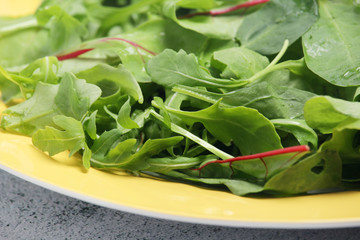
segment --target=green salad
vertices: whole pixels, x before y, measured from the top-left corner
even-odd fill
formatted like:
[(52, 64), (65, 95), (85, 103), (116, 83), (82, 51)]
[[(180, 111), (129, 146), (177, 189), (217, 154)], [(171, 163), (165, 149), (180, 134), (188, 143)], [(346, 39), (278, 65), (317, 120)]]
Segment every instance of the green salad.
[(357, 189), (360, 185), (360, 1), (353, 0), (146, 0), (44, 0), (33, 15), (19, 18), (0, 18), (0, 85), (1, 97), (7, 108), (1, 115), (1, 126), (5, 132), (31, 136), (34, 146), (51, 156), (69, 150), (69, 156), (80, 154), (84, 168), (127, 171), (137, 176), (149, 175), (204, 187), (225, 188), (237, 195), (267, 194), (280, 196)]

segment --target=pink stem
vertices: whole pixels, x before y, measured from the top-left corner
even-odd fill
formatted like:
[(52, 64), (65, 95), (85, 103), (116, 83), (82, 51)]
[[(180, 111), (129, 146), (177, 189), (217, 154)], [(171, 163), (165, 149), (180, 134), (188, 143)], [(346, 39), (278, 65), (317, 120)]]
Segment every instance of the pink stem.
[(136, 43), (132, 41), (126, 39), (120, 38), (108, 37), (110, 38), (104, 38), (99, 41), (104, 42), (112, 40), (124, 41), (124, 42), (128, 43), (133, 46), (141, 49), (151, 54), (152, 55), (156, 55), (156, 53), (151, 51)]
[(241, 4), (236, 5), (228, 8), (217, 10), (212, 10), (204, 12), (198, 12), (189, 14), (182, 16), (179, 17), (179, 19), (191, 18), (192, 17), (202, 15), (208, 15), (215, 16), (224, 14), (228, 13), (244, 8), (246, 8), (261, 4), (268, 2), (270, 0), (254, 0)]
[[(94, 48), (88, 48), (79, 50), (66, 54), (57, 56), (58, 60), (61, 61), (67, 60), (70, 59), (75, 58), (90, 51), (96, 49)], [(114, 40), (123, 41), (137, 48), (139, 48), (147, 52), (152, 55), (156, 55), (157, 54), (147, 49), (136, 43), (126, 39), (120, 38), (104, 38), (98, 41), (103, 42)]]
[(78, 57), (79, 56), (94, 49), (95, 48), (88, 48), (79, 50), (63, 55), (57, 56), (57, 57), (59, 61), (62, 61)]
[(261, 159), (265, 157), (267, 157), (284, 154), (288, 153), (299, 152), (303, 152), (310, 151), (310, 148), (306, 145), (299, 145), (301, 146), (286, 147), (288, 148), (279, 149), (266, 152), (249, 155), (241, 156), (236, 157), (224, 160), (217, 160), (211, 161), (206, 163), (200, 167), (192, 170), (200, 170), (207, 166), (207, 165), (215, 163), (231, 163), (235, 161), (249, 160), (258, 158)]

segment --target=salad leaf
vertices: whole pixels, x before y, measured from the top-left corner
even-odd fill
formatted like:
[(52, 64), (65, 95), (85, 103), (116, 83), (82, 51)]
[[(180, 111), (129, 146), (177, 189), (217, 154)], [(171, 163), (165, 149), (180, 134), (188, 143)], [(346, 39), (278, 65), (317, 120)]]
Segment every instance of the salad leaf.
[(58, 115), (53, 117), (53, 121), (57, 128), (47, 126), (43, 129), (38, 130), (33, 134), (32, 139), (34, 145), (41, 150), (45, 152), (48, 152), (50, 156), (57, 154), (66, 150), (70, 150), (69, 156), (71, 156), (80, 150), (84, 148), (86, 153), (83, 154), (83, 164), (86, 168), (90, 167), (91, 152), (86, 145), (85, 136), (81, 122), (76, 120), (73, 118), (62, 115)]
[(360, 188), (360, 131), (358, 68), (358, 7), (350, 1), (306, 0), (265, 0), (255, 1), (233, 0), (144, 0), (122, 1), (82, 0), (44, 0), (33, 15), (14, 19), (0, 17), (0, 82), (1, 98), (7, 109), (2, 112), (0, 125), (5, 131), (31, 136), (35, 146), (51, 155), (64, 151), (82, 156), (83, 166), (113, 171), (127, 171), (139, 176), (143, 174), (203, 186), (227, 189), (235, 194), (252, 196), (256, 194), (283, 196)]
[(303, 37), (303, 46), (306, 63), (312, 71), (331, 83), (340, 86), (358, 86), (360, 83), (360, 60), (359, 47), (358, 43), (360, 38), (358, 33), (360, 28), (359, 18), (360, 14), (350, 1), (331, 1), (321, 0), (319, 3), (320, 18)]
[(182, 85), (195, 86), (203, 86), (214, 87), (231, 86), (235, 81), (214, 78), (210, 73), (200, 66), (197, 59), (195, 55), (191, 54), (187, 54), (181, 50), (177, 53), (175, 51), (167, 49), (160, 54), (154, 57), (148, 61), (147, 66), (147, 71), (152, 79), (152, 81), (156, 83), (164, 86), (170, 88), (178, 84)]
[[(212, 1), (192, 1), (184, 6), (182, 1), (174, 0), (168, 0), (164, 2), (163, 10), (163, 14), (167, 17), (173, 20), (177, 23), (184, 28), (192, 30), (200, 33), (206, 36), (211, 38), (224, 39), (230, 39), (234, 38), (237, 30), (243, 20), (240, 14), (234, 15), (227, 15), (215, 17), (209, 16), (196, 16), (189, 18), (179, 19), (176, 15), (177, 6), (180, 6), (188, 8), (211, 8), (213, 5)], [(202, 2), (207, 2), (207, 4), (203, 4)]]
[(175, 91), (207, 102), (214, 103), (222, 99), (220, 105), (224, 107), (230, 107), (243, 106), (256, 109), (265, 116), (270, 119), (284, 118), (286, 119), (303, 118), (303, 110), (305, 102), (310, 98), (315, 96), (315, 94), (288, 86), (288, 84), (283, 84), (289, 82), (289, 71), (277, 71), (265, 77), (261, 82), (235, 90), (224, 93), (216, 93), (197, 88), (186, 86), (177, 86), (172, 89)]
[[(280, 192), (291, 194), (304, 193), (313, 190), (327, 190), (341, 186), (341, 160), (337, 152), (331, 151), (322, 151), (306, 158), (293, 166), (271, 178), (264, 186), (264, 190)], [(315, 168), (322, 162), (320, 169)]]
[(239, 47), (235, 48), (226, 48), (226, 49), (214, 52), (211, 61), (211, 66), (220, 70), (221, 72), (220, 77), (227, 79), (245, 79), (249, 78), (269, 65), (269, 62), (267, 58), (255, 52), (250, 50), (243, 47)]
[[(125, 94), (131, 96), (135, 100), (140, 102), (138, 103), (143, 103), (143, 97), (142, 92), (139, 85), (133, 75), (125, 68), (121, 65), (117, 68), (112, 67), (108, 65), (103, 64), (99, 64), (94, 67), (80, 72), (75, 75), (79, 78), (86, 79), (90, 83), (96, 84), (102, 86), (103, 93), (102, 96), (107, 96), (111, 95), (119, 90), (122, 95)], [(108, 90), (106, 92), (105, 86)]]
[(270, 0), (263, 8), (244, 18), (244, 20), (237, 32), (236, 36), (240, 41), (243, 46), (265, 55), (270, 55), (279, 52), (284, 41), (288, 38), (290, 44), (294, 42), (304, 34), (312, 25), (317, 20), (318, 10), (316, 1), (312, 0)]
[(166, 109), (169, 113), (174, 114), (181, 118), (190, 125), (194, 124), (196, 122), (201, 122), (207, 130), (223, 143), (229, 144), (232, 140), (244, 155), (281, 148), (280, 140), (275, 131), (275, 129), (271, 122), (264, 117), (255, 110), (246, 107), (226, 108), (222, 108), (219, 106), (220, 102), (219, 102), (208, 108), (195, 112), (188, 112), (166, 107)]
[(360, 103), (355, 102), (351, 102), (326, 96), (320, 96), (310, 99), (305, 105), (305, 118), (309, 126), (315, 129), (319, 130), (323, 133), (331, 133), (335, 127), (345, 120), (349, 118), (360, 119), (359, 109), (360, 107)]
[(32, 135), (38, 130), (48, 126), (55, 127), (52, 118), (57, 115), (63, 115), (74, 118), (77, 120), (81, 120), (89, 109), (91, 104), (99, 97), (101, 93), (99, 88), (94, 85), (87, 84), (84, 80), (77, 80), (73, 74), (66, 74), (61, 80), (60, 84), (52, 85), (40, 82), (37, 85), (33, 96), (24, 102), (6, 109), (3, 113), (1, 124), (3, 128), (9, 131), (13, 131), (27, 135)]
[(154, 139), (146, 141), (144, 145), (136, 153), (132, 154), (132, 150), (136, 143), (136, 139), (128, 139), (124, 141), (117, 144), (114, 148), (110, 149), (105, 158), (98, 158), (97, 159), (95, 155), (91, 163), (95, 166), (99, 168), (119, 168), (134, 171), (144, 170), (150, 166), (146, 161), (148, 158), (174, 145), (183, 139), (178, 136), (176, 137), (160, 139)]

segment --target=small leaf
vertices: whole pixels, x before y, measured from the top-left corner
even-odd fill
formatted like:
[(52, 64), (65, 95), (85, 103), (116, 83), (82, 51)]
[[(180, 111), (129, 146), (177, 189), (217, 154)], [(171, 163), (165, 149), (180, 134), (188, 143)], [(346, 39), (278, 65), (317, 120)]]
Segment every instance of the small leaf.
[(130, 97), (129, 97), (127, 101), (124, 103), (120, 109), (117, 119), (117, 122), (123, 127), (127, 129), (139, 128), (139, 125), (133, 120), (130, 117), (131, 112)]
[(45, 152), (48, 152), (50, 156), (68, 150), (70, 151), (70, 157), (75, 153), (86, 146), (85, 137), (81, 123), (73, 118), (61, 115), (53, 116), (54, 123), (59, 129), (52, 127), (46, 127), (35, 132), (33, 136), (33, 144), (41, 150)]

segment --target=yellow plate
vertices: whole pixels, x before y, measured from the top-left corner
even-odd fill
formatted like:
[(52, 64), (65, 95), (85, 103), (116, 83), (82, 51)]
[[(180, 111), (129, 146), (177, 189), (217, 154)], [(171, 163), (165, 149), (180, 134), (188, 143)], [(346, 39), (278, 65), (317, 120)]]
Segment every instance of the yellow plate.
[[(360, 226), (360, 192), (347, 192), (284, 198), (263, 199), (257, 198), (239, 197), (227, 192), (217, 191), (174, 182), (132, 176), (125, 174), (114, 174), (92, 169), (85, 173), (80, 164), (80, 160), (76, 158), (68, 159), (65, 153), (52, 158), (49, 157), (35, 148), (32, 144), (30, 138), (6, 133), (0, 131), (0, 168), (31, 182), (57, 192), (95, 204), (124, 211), (160, 218), (198, 223), (228, 226), (249, 227), (292, 228), (322, 228)], [(16, 6), (25, 2), (17, 0), (7, 1), (0, 0), (0, 3), (10, 3)], [(16, 11), (10, 8), (12, 15), (23, 14), (27, 11)], [(38, 4), (39, 0), (25, 1), (32, 6)]]

